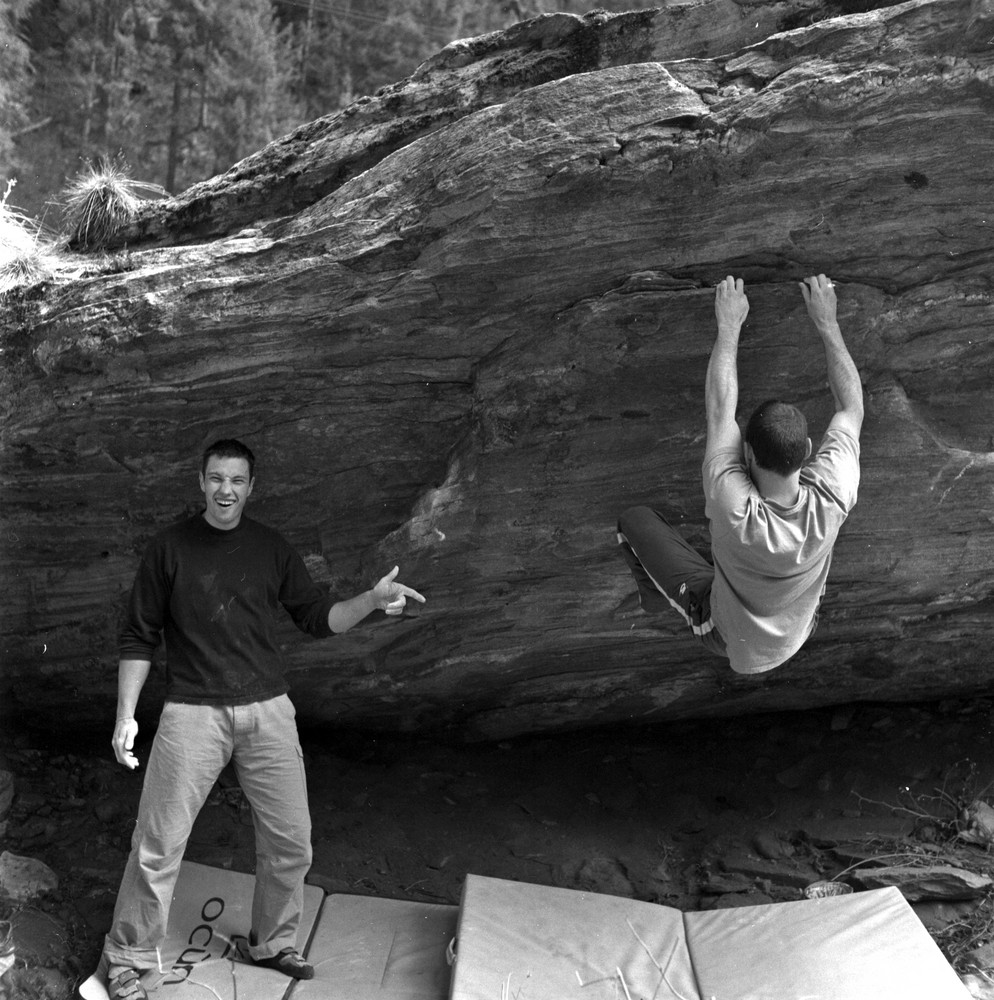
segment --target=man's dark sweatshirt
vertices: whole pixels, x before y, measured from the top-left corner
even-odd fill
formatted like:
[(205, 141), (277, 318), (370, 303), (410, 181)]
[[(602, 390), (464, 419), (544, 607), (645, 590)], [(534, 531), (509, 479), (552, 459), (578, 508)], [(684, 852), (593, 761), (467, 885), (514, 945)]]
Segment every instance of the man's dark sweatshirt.
[(324, 593), (312, 580), (300, 555), (278, 532), (243, 515), (234, 530), (216, 529), (199, 515), (165, 529), (150, 542), (135, 579), (120, 642), (120, 658), (150, 660), (162, 633), (166, 648), (166, 697), (173, 701), (198, 704), (246, 704), (286, 694), (285, 663), (276, 635), (281, 605), (300, 630), (319, 638), (333, 635), (326, 618), (335, 599)]

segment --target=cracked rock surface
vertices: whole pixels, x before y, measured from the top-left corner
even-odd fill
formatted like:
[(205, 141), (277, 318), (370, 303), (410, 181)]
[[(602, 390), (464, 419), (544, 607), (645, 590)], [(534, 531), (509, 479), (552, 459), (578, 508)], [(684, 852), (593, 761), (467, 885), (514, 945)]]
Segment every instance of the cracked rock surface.
[[(251, 513), (287, 532), (320, 580), (346, 597), (396, 564), (429, 601), (400, 622), (373, 621), (334, 641), (315, 644), (286, 630), (293, 690), (304, 721), (487, 740), (593, 724), (732, 715), (864, 701), (924, 700), (991, 689), (994, 621), (994, 303), (994, 192), (990, 125), (994, 91), (994, 22), (985, 3), (921, 0), (834, 18), (815, 4), (738, 5), (728, 1), (629, 14), (551, 15), (447, 48), (407, 80), (290, 134), (212, 180), (146, 210), (105, 254), (78, 258), (52, 281), (1, 298), (0, 455), (3, 480), (0, 698), (5, 712), (91, 720), (114, 705), (117, 622), (143, 545), (156, 529), (198, 509), (196, 466), (202, 446), (220, 435), (247, 439), (260, 459)], [(737, 678), (703, 655), (673, 621), (642, 616), (613, 536), (618, 513), (635, 502), (664, 507), (694, 545), (707, 546), (699, 470), (704, 442), (703, 379), (713, 338), (713, 285), (729, 272), (745, 279), (752, 307), (740, 348), (741, 413), (773, 395), (799, 402), (818, 436), (832, 413), (821, 347), (808, 325), (797, 281), (822, 271), (838, 282), (841, 323), (867, 394), (860, 499), (837, 545), (819, 630), (789, 665), (761, 678)]]

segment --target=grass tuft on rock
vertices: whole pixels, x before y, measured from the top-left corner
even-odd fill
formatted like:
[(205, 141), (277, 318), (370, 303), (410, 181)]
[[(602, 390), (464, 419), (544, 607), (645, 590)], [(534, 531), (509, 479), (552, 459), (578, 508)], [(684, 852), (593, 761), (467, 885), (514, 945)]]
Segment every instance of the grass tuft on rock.
[(104, 160), (95, 164), (89, 163), (65, 189), (63, 215), (67, 244), (70, 249), (102, 249), (120, 229), (134, 219), (138, 208), (145, 197), (161, 197), (167, 194), (160, 186), (128, 178), (128, 165), (120, 160)]
[(23, 215), (8, 204), (8, 199), (15, 182), (11, 180), (8, 184), (0, 203), (0, 294), (20, 285), (30, 285), (49, 278), (54, 272), (57, 256), (50, 242), (44, 238), (41, 225)]

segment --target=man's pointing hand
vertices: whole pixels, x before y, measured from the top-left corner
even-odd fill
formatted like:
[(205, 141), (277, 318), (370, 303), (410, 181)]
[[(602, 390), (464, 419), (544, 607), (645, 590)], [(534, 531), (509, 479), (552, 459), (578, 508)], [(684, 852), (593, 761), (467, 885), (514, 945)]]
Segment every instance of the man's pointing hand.
[(398, 615), (402, 614), (407, 602), (408, 596), (424, 604), (426, 598), (416, 591), (396, 581), (400, 566), (395, 566), (392, 571), (378, 581), (372, 590), (373, 597), (377, 607), (389, 615)]

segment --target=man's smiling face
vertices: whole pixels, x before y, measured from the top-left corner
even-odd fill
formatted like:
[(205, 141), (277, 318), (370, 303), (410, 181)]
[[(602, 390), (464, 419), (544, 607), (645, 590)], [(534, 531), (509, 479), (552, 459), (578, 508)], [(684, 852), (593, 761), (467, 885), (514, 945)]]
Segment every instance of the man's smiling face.
[(213, 527), (223, 530), (230, 530), (238, 525), (246, 502), (252, 490), (254, 479), (250, 478), (248, 462), (244, 458), (222, 457), (212, 455), (208, 460), (205, 471), (200, 474), (200, 484), (206, 500), (205, 518)]

